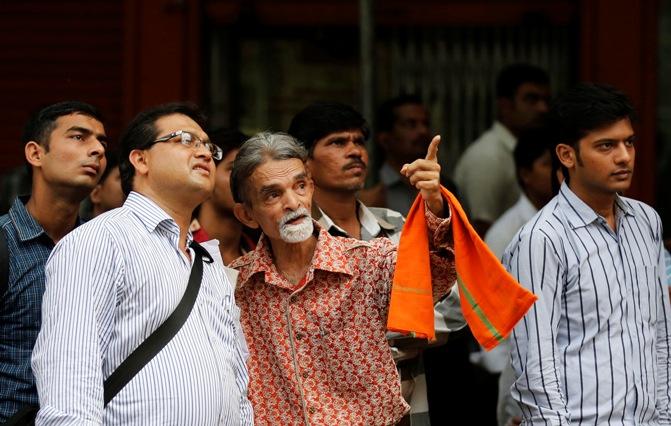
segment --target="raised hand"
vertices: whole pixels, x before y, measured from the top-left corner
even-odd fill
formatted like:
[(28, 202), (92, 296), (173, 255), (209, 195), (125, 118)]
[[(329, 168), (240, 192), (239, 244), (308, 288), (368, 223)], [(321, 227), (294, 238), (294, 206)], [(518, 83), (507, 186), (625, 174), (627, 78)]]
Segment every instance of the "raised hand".
[(436, 135), (432, 140), (428, 148), (426, 157), (423, 159), (418, 159), (409, 164), (405, 164), (401, 169), (400, 173), (406, 177), (413, 186), (419, 190), (429, 209), (438, 217), (442, 217), (444, 210), (444, 204), (440, 189), (440, 172), (441, 168), (437, 160), (438, 147), (440, 143), (440, 136)]

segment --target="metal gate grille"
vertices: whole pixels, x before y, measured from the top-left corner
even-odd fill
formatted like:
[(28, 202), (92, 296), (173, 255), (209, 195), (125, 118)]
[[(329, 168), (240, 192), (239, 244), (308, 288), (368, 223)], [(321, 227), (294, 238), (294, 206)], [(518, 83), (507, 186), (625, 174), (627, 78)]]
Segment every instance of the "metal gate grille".
[(378, 94), (388, 94), (415, 93), (420, 95), (431, 111), (433, 131), (443, 135), (442, 161), (448, 173), (452, 171), (459, 156), (469, 144), (490, 126), (495, 116), (495, 81), (498, 71), (506, 65), (518, 62), (525, 62), (539, 66), (548, 71), (554, 93), (563, 90), (571, 82), (573, 55), (570, 27), (542, 27), (488, 28), (409, 29), (391, 31), (387, 37), (381, 36), (376, 47), (377, 56)]

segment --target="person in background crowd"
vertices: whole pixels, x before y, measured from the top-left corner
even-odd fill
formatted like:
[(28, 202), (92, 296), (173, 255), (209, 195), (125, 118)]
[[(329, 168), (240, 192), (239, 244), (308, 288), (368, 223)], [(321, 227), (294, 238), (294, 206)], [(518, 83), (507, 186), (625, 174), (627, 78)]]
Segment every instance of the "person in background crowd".
[[(397, 247), (388, 238), (377, 238), (367, 242), (356, 239), (333, 237), (317, 222), (311, 218), (313, 184), (306, 167), (307, 151), (289, 135), (262, 133), (248, 140), (238, 153), (231, 176), (236, 216), (249, 227), (261, 227), (263, 235), (256, 249), (233, 262), (230, 266), (239, 270), (236, 298), (241, 310), (241, 320), (250, 351), (248, 364), (250, 371), (249, 397), (254, 406), (255, 424), (312, 425), (356, 424), (377, 425), (396, 424), (410, 409), (401, 394), (400, 380), (386, 339), (386, 322)], [(419, 187), (427, 207), (425, 217), (429, 232), (431, 269), (433, 282), (433, 300), (439, 300), (449, 292), (455, 280), (454, 259), (449, 232), (449, 210), (439, 191), (438, 136), (430, 146), (426, 157), (404, 166), (401, 172)]]
[(547, 127), (529, 130), (521, 135), (513, 153), (514, 157), (517, 181), (522, 191), (516, 204), (505, 212), (489, 229), (484, 240), (488, 246), (497, 257), (501, 258), (505, 249), (519, 229), (541, 208), (553, 197), (552, 186), (552, 165), (551, 152), (552, 146), (551, 137)]
[(521, 229), (503, 256), (504, 265), (520, 282), (540, 298), (513, 331), (511, 341), (513, 369), (516, 377), (510, 393), (522, 410), (524, 425), (617, 424), (655, 425), (668, 423), (671, 418), (671, 310), (665, 285), (661, 219), (650, 206), (620, 195), (630, 187), (634, 169), (635, 135), (632, 125), (634, 110), (626, 96), (612, 87), (584, 83), (572, 89), (556, 100), (551, 109), (550, 120), (555, 141), (555, 154), (561, 164), (564, 180), (557, 195)]
[[(423, 158), (431, 140), (430, 116), (428, 111), (419, 97), (415, 95), (401, 95), (381, 103), (376, 114), (376, 140), (384, 155), (384, 163), (379, 171), (381, 183), (373, 187), (360, 192), (360, 199), (368, 206), (386, 207), (405, 215), (415, 199), (418, 192), (399, 171), (403, 164), (409, 163), (419, 158)], [(441, 184), (456, 195), (457, 191), (454, 182), (441, 173)]]
[[(318, 102), (307, 106), (293, 117), (288, 133), (302, 143), (308, 153), (307, 167), (314, 184), (312, 216), (327, 232), (334, 236), (349, 237), (369, 241), (374, 238), (385, 237), (398, 244), (405, 219), (400, 213), (384, 208), (368, 207), (357, 198), (357, 193), (364, 187), (368, 165), (368, 154), (365, 144), (369, 132), (365, 119), (351, 106), (335, 102)], [(390, 333), (387, 337), (399, 337), (396, 341), (403, 344), (403, 349), (396, 347), (392, 348), (402, 381), (403, 395), (411, 407), (410, 414), (399, 424), (430, 425), (423, 366), (421, 360), (421, 349), (427, 345), (426, 340), (401, 337)], [(449, 297), (436, 311), (436, 322), (441, 324), (440, 331), (445, 332), (465, 326), (455, 286)]]
[(117, 154), (113, 153), (107, 156), (107, 167), (100, 180), (89, 196), (91, 207), (91, 216), (95, 217), (109, 210), (122, 206), (125, 199), (125, 196), (122, 190), (118, 162)]
[(132, 120), (121, 139), (120, 173), (123, 191), (128, 196), (123, 206), (79, 227), (56, 246), (46, 266), (46, 286), (43, 322), (31, 361), (41, 402), (36, 424), (94, 424), (117, 425), (140, 424), (253, 425), (252, 407), (247, 397), (246, 356), (232, 284), (227, 280), (217, 248), (208, 249), (212, 261), (202, 263), (202, 279), (193, 308), (178, 332), (105, 406), (104, 380), (171, 315), (184, 296), (197, 249), (201, 254), (203, 248), (193, 244), (189, 227), (194, 209), (211, 195), (215, 180), (215, 160), (222, 160), (221, 149), (210, 142), (203, 129), (205, 117), (191, 104), (173, 103), (146, 109)]
[(66, 101), (47, 106), (32, 116), (26, 124), (22, 139), (26, 161), (31, 172), (32, 187), (30, 196), (16, 198), (8, 214), (0, 216), (0, 227), (8, 249), (8, 259), (2, 259), (8, 266), (8, 275), (0, 278), (0, 424), (27, 407), (37, 405), (39, 399), (30, 365), (30, 359), (41, 324), (43, 295), (45, 286), (44, 266), (55, 244), (81, 223), (78, 214), (80, 202), (87, 196), (98, 182), (106, 167), (105, 151), (107, 139), (100, 112), (91, 105), (76, 101)]
[(497, 121), (466, 150), (458, 162), (455, 171), (455, 180), (471, 217), (471, 222), (478, 233), (483, 236), (494, 221), (518, 200), (520, 192), (515, 173), (513, 154), (519, 135), (529, 129), (541, 126), (547, 113), (550, 96), (549, 77), (545, 71), (537, 67), (525, 64), (514, 64), (503, 69), (498, 75), (496, 84), (497, 110)]
[(203, 242), (213, 239), (219, 240), (219, 247), (225, 266), (234, 260), (255, 247), (258, 236), (239, 222), (233, 213), (234, 203), (230, 183), (230, 175), (234, 160), (241, 146), (248, 137), (237, 130), (221, 128), (210, 132), (211, 142), (220, 147), (223, 153), (223, 158), (216, 166), (216, 177), (214, 190), (212, 196), (207, 200), (196, 210), (195, 217), (191, 225), (194, 239), (198, 242)]

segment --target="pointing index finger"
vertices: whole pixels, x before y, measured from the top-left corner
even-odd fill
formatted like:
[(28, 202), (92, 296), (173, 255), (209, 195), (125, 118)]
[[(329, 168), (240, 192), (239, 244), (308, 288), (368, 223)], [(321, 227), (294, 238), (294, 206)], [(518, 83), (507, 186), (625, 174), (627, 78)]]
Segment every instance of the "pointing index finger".
[(428, 148), (426, 157), (424, 158), (427, 160), (433, 161), (437, 162), (437, 158), (438, 148), (441, 139), (440, 135), (436, 135), (432, 140)]

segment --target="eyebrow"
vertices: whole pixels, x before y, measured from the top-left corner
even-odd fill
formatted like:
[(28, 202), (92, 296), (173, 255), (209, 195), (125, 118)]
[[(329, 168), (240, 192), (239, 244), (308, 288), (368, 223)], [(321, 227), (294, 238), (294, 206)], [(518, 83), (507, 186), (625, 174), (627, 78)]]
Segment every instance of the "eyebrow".
[(306, 172), (302, 172), (294, 176), (294, 182), (305, 179), (307, 178), (307, 174)]
[(595, 144), (607, 142), (617, 142), (621, 140), (628, 141), (632, 140), (636, 140), (636, 134), (632, 134), (622, 139), (616, 138), (607, 138), (599, 139), (593, 142)]
[[(260, 189), (260, 193), (262, 194), (266, 194), (272, 191), (280, 189), (280, 186), (277, 184), (272, 184), (270, 185), (266, 185), (261, 187)], [(308, 176), (306, 172), (302, 172), (294, 176), (293, 181), (294, 182), (307, 179)]]
[[(82, 133), (86, 135), (92, 135), (95, 133), (90, 129), (79, 126), (72, 126), (66, 130), (66, 134), (68, 132), (78, 132)], [(108, 136), (102, 133), (96, 135), (97, 139), (101, 141), (108, 142), (109, 140)]]

